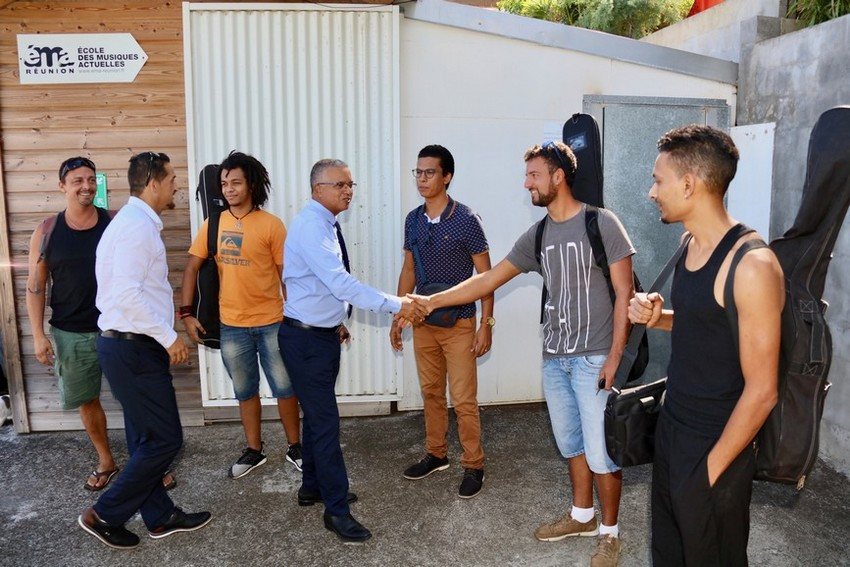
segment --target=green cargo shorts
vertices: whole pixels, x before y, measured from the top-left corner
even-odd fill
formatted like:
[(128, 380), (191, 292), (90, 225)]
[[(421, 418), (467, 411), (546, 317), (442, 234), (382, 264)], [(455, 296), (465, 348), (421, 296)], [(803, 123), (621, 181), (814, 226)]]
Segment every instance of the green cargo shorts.
[(58, 379), (58, 385), (61, 403), (64, 410), (74, 409), (99, 397), (101, 390), (102, 373), (97, 356), (96, 345), (98, 332), (68, 332), (51, 326), (51, 333), (55, 346), (56, 359), (54, 365), (54, 369)]

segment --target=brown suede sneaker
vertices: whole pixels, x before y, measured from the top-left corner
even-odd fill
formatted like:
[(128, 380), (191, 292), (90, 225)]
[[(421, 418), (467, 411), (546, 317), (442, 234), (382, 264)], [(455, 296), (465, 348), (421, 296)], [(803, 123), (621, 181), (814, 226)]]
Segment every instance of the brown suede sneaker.
[(604, 535), (599, 535), (597, 539), (597, 545), (595, 553), (591, 556), (591, 567), (617, 567), (620, 549), (620, 539), (610, 534)]
[(598, 535), (598, 526), (596, 517), (592, 518), (589, 522), (581, 523), (574, 519), (568, 513), (564, 517), (554, 522), (545, 524), (539, 527), (535, 532), (535, 537), (541, 541), (558, 541), (567, 537), (576, 536), (589, 537)]

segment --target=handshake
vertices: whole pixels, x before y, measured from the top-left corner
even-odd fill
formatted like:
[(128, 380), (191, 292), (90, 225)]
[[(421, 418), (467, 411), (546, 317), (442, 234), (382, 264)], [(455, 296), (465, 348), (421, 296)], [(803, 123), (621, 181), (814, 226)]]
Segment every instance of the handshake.
[(431, 297), (413, 294), (408, 294), (404, 297), (400, 297), (402, 306), (400, 311), (395, 315), (393, 320), (394, 324), (401, 328), (409, 327), (417, 323), (421, 323), (436, 307), (432, 305)]

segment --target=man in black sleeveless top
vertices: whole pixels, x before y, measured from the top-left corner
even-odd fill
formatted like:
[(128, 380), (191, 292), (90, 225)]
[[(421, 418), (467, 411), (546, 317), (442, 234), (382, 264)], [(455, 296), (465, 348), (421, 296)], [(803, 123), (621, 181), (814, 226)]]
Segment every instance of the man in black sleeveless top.
[(670, 295), (675, 310), (662, 309), (665, 300), (658, 294), (637, 294), (630, 304), (629, 315), (632, 322), (671, 331), (672, 352), (668, 370), (667, 395), (657, 429), (652, 491), (652, 565), (746, 565), (750, 503), (755, 462), (752, 441), (776, 402), (781, 313), (784, 302), (784, 286), (781, 268), (769, 248), (752, 249), (742, 259), (734, 274), (734, 300), (738, 315), (737, 344), (724, 305), (723, 289), (734, 252), (744, 241), (760, 237), (728, 215), (722, 200), (737, 168), (738, 152), (729, 135), (707, 126), (693, 125), (671, 130), (660, 139), (649, 198), (658, 205), (663, 223), (681, 222), (693, 237), (676, 268)]
[[(96, 350), (98, 310), (95, 305), (96, 290), (95, 265), (96, 248), (111, 218), (109, 212), (94, 205), (96, 190), (96, 165), (86, 157), (73, 157), (64, 161), (59, 168), (59, 189), (66, 197), (66, 210), (42, 221), (32, 233), (29, 250), (29, 268), (26, 303), (33, 334), (35, 355), (42, 364), (54, 366), (62, 409), (67, 410), (78, 408), (83, 425), (98, 455), (98, 463), (83, 486), (86, 490), (99, 491), (109, 484), (118, 470), (109, 446), (105, 414), (100, 401), (102, 374)], [(50, 301), (50, 334), (56, 345), (56, 350), (44, 331), (44, 319), (48, 278), (51, 282)], [(164, 476), (163, 483), (167, 490), (177, 485), (170, 471)]]
[[(96, 247), (110, 219), (110, 213), (93, 205), (96, 189), (95, 164), (87, 158), (76, 157), (63, 161), (59, 171), (59, 188), (66, 197), (66, 210), (40, 223), (31, 236), (29, 255), (29, 274), (27, 286), (27, 311), (31, 323), (36, 358), (44, 365), (53, 365), (57, 377), (62, 408), (66, 410), (79, 408), (82, 423), (98, 455), (98, 463), (84, 487), (89, 490), (101, 490), (117, 471), (108, 442), (105, 414), (100, 402), (101, 370), (97, 358), (96, 347), (98, 311), (95, 306), (96, 285), (94, 268)], [(56, 352), (44, 331), (45, 293), (48, 277), (52, 280), (50, 303), (52, 311), (50, 333), (56, 344)]]

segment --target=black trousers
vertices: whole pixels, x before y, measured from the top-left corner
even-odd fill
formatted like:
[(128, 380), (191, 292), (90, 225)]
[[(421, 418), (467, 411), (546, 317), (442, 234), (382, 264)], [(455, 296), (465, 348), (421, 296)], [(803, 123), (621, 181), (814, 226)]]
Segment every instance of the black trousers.
[(747, 547), (749, 532), (749, 511), (755, 467), (755, 459), (752, 443), (742, 451), (710, 488), (708, 482), (707, 457), (718, 438), (696, 436), (692, 431), (683, 429), (662, 413), (657, 427), (651, 498), (652, 512), (652, 554), (654, 567), (679, 566), (716, 566), (731, 567), (747, 565)]

